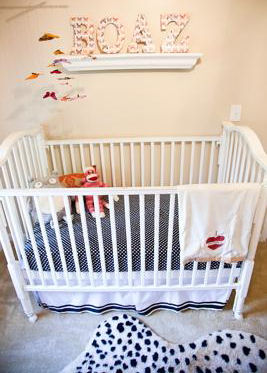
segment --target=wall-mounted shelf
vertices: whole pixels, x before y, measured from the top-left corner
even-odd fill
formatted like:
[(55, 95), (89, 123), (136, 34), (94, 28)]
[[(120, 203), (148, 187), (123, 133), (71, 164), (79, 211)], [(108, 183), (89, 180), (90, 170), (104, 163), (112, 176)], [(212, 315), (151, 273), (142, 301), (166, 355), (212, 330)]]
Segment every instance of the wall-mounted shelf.
[(84, 56), (63, 56), (68, 59), (69, 63), (63, 62), (62, 65), (66, 70), (71, 72), (78, 71), (111, 70), (136, 70), (143, 69), (141, 70), (160, 69), (192, 69), (196, 64), (198, 60), (202, 55), (201, 53), (141, 53), (137, 54), (97, 54), (92, 58)]

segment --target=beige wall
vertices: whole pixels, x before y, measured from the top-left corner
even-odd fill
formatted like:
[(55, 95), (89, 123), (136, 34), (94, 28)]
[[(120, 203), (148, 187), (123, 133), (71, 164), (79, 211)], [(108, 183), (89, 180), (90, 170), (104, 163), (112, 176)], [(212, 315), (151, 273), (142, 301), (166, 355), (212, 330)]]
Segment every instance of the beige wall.
[[(83, 1), (57, 0), (46, 4), (67, 5), (64, 9), (39, 9), (20, 15), (7, 22), (10, 17), (18, 14), (20, 10), (0, 10), (0, 68), (1, 88), (0, 111), (0, 140), (13, 131), (35, 126), (45, 123), (47, 135), (52, 138), (167, 135), (216, 134), (220, 132), (221, 120), (228, 119), (230, 104), (242, 104), (242, 124), (249, 125), (256, 131), (267, 150), (267, 0), (99, 0)], [(59, 85), (55, 77), (49, 75), (47, 66), (54, 57), (52, 53), (57, 47), (69, 52), (72, 41), (72, 33), (69, 24), (69, 16), (78, 15), (90, 16), (96, 21), (107, 15), (118, 15), (125, 24), (129, 41), (138, 12), (145, 12), (158, 50), (161, 38), (159, 23), (161, 13), (177, 11), (188, 12), (192, 17), (186, 31), (191, 37), (190, 45), (193, 52), (200, 52), (204, 54), (201, 63), (189, 72), (174, 71), (136, 72), (107, 72), (76, 74), (73, 83), (74, 90), (86, 93), (87, 98), (78, 102), (54, 102), (42, 99), (42, 94), (47, 90), (54, 90), (60, 95), (69, 90)], [(41, 43), (37, 40), (43, 32), (51, 32), (61, 35), (60, 39)], [(29, 73), (43, 71), (45, 75), (34, 81), (23, 80)], [(0, 0), (0, 6), (30, 4), (25, 0), (16, 1)]]

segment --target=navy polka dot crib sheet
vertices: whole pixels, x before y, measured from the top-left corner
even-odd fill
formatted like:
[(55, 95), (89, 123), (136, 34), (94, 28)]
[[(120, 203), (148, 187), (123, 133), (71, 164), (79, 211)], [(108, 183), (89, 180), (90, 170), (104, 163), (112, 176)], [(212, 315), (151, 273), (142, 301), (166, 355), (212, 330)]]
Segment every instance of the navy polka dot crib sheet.
[[(121, 195), (119, 201), (114, 203), (119, 272), (124, 272), (128, 271), (126, 225), (124, 203), (124, 199)], [(131, 246), (133, 271), (140, 271), (141, 264), (140, 249), (141, 245), (140, 238), (140, 220), (139, 195), (129, 195), (130, 213), (131, 237)], [(154, 195), (145, 195), (145, 267), (146, 271), (153, 271), (154, 265), (154, 232), (155, 228), (154, 223), (155, 201)], [(168, 234), (169, 216), (170, 196), (166, 194), (160, 196), (159, 233), (159, 257), (158, 268), (160, 272), (166, 270), (167, 260)], [(101, 272), (101, 266), (98, 237), (96, 223), (96, 219), (92, 217), (90, 213), (86, 211), (86, 220), (92, 263), (94, 272)], [(106, 267), (106, 272), (114, 272), (114, 266), (111, 228), (109, 210), (105, 209), (106, 216), (101, 219), (101, 223)], [(83, 272), (87, 272), (88, 268), (82, 227), (80, 215), (75, 213), (73, 217), (73, 229), (78, 256), (80, 269)], [(172, 270), (179, 270), (180, 266), (180, 251), (178, 218), (179, 220), (178, 200), (176, 195), (175, 202), (173, 225), (172, 248)], [(68, 226), (66, 222), (62, 221), (60, 225), (60, 234), (62, 241), (68, 272), (75, 272), (75, 266)], [(45, 225), (54, 265), (56, 271), (62, 271), (62, 265), (55, 231), (49, 223)], [(43, 270), (48, 272), (50, 268), (46, 252), (43, 237), (38, 221), (34, 226), (34, 234)], [(25, 242), (25, 250), (29, 265), (31, 270), (38, 270), (31, 241), (28, 237)], [(211, 262), (211, 269), (217, 269), (219, 266), (219, 262)], [(188, 263), (185, 267), (186, 270), (192, 270), (194, 263)], [(206, 263), (198, 263), (198, 269), (206, 269)]]

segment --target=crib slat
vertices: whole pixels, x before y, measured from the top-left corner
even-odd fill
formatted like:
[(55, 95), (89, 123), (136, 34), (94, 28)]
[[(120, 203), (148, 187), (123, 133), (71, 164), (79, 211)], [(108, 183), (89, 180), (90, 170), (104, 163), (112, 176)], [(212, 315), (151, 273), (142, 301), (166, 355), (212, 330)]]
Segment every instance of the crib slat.
[(94, 144), (92, 143), (89, 144), (90, 156), (90, 160), (91, 166), (95, 165), (95, 161), (94, 150)]
[(172, 186), (174, 183), (174, 158), (175, 146), (175, 142), (171, 142), (171, 147), (170, 164), (170, 185)]
[(247, 147), (242, 140), (242, 157), (239, 173), (238, 181), (239, 183), (243, 181), (243, 176), (244, 172), (245, 162), (247, 155)]
[(160, 186), (164, 186), (165, 176), (165, 143), (163, 142), (161, 142), (160, 153)]
[(227, 159), (227, 166), (225, 178), (225, 182), (227, 183), (229, 182), (230, 170), (232, 157), (233, 147), (234, 137), (234, 133), (233, 133), (231, 134), (230, 135), (230, 145), (228, 150)]
[(256, 165), (256, 163), (255, 158), (252, 163), (252, 167), (251, 171), (250, 182), (253, 182), (251, 183), (255, 182)]
[(18, 143), (18, 149), (19, 157), (21, 161), (23, 172), (23, 176), (25, 180), (25, 186), (27, 187), (29, 183), (29, 181), (27, 177), (28, 174), (29, 176), (27, 165), (25, 158), (25, 154), (22, 148), (21, 140), (19, 140)]
[(44, 244), (46, 253), (48, 260), (52, 277), (52, 278), (54, 285), (57, 285), (57, 282), (56, 273), (52, 256), (49, 244), (47, 233), (45, 227), (43, 216), (40, 209), (39, 200), (37, 196), (35, 196), (33, 197), (37, 215), (41, 231)]
[(76, 243), (75, 239), (73, 226), (70, 209), (70, 202), (67, 196), (65, 194), (63, 197), (63, 201), (65, 209), (69, 235), (70, 239), (73, 257), (74, 258), (75, 272), (77, 279), (79, 285), (81, 286), (82, 282), (81, 281), (81, 273), (78, 255)]
[(29, 147), (26, 142), (26, 138), (24, 136), (22, 139), (23, 149), (24, 147), (24, 153), (27, 161), (27, 165), (29, 170), (29, 177), (35, 177), (33, 169), (30, 155), (29, 151)]
[(66, 162), (65, 155), (64, 145), (60, 145), (60, 149), (61, 159), (63, 167), (63, 171), (65, 175), (67, 172)]
[[(11, 156), (9, 156), (7, 161), (8, 163), (9, 168), (11, 177), (13, 184), (14, 188), (18, 188), (19, 186), (17, 179), (17, 176), (15, 172), (15, 168), (13, 160)], [(25, 215), (21, 214), (22, 210), (20, 202), (20, 199), (19, 201), (18, 200), (19, 204), (20, 209), (19, 209), (21, 217), (22, 225), (23, 223), (24, 232), (27, 232), (27, 228), (24, 216)], [(4, 180), (7, 180), (7, 176), (6, 169), (4, 166), (3, 171)], [(10, 188), (10, 185), (9, 186)]]
[(18, 188), (17, 174), (16, 175), (14, 163), (12, 158), (9, 154), (7, 161), (8, 164), (11, 177), (11, 178), (13, 185), (14, 188)]
[(236, 163), (237, 152), (238, 138), (238, 133), (235, 133), (234, 136), (234, 146), (232, 162), (231, 166), (230, 179), (230, 183), (232, 183), (234, 179), (234, 175)]
[(100, 143), (100, 157), (102, 173), (102, 179), (105, 184), (106, 182), (106, 171), (105, 160), (104, 151), (104, 147), (103, 143)]
[(111, 229), (112, 245), (113, 254), (114, 268), (116, 285), (119, 286), (119, 266), (118, 257), (117, 242), (116, 225), (115, 221), (114, 204), (114, 196), (110, 195), (109, 194), (109, 198), (110, 218)]
[(154, 286), (158, 286), (158, 274), (159, 254), (159, 230), (160, 228), (159, 223), (160, 203), (160, 196), (159, 194), (155, 194), (154, 214)]
[(169, 211), (169, 215), (168, 234), (167, 253), (167, 261), (166, 280), (166, 285), (169, 286), (170, 284), (171, 266), (172, 252), (173, 232), (174, 215), (175, 199), (175, 194), (171, 194), (170, 196)]
[(21, 164), (21, 160), (18, 154), (18, 150), (16, 144), (13, 149), (13, 154), (15, 162), (16, 169), (16, 173), (18, 177), (19, 181), (19, 187), (22, 188), (26, 188), (26, 185), (24, 181), (23, 169)]
[(125, 169), (124, 152), (124, 144), (122, 143), (120, 143), (120, 159), (121, 175), (121, 179), (122, 185), (124, 188), (126, 184), (125, 183)]
[(231, 266), (230, 274), (229, 279), (228, 285), (231, 285), (229, 286), (233, 285), (234, 280), (234, 276), (235, 270), (237, 266), (237, 263), (232, 263)]
[(234, 174), (233, 181), (235, 183), (236, 183), (238, 179), (238, 175), (240, 171), (240, 162), (241, 156), (242, 144), (243, 146), (242, 142), (242, 138), (239, 136), (238, 148), (237, 153), (237, 157), (236, 161)]
[(56, 160), (55, 154), (55, 150), (53, 145), (51, 145), (50, 148), (51, 153), (52, 165), (52, 170), (54, 171), (58, 171)]
[(42, 177), (43, 175), (43, 171), (40, 159), (39, 146), (38, 148), (37, 139), (35, 138), (32, 139), (33, 143), (34, 149), (36, 156), (38, 171), (38, 177)]
[(134, 143), (131, 142), (130, 145), (130, 150), (131, 166), (131, 180), (132, 186), (135, 186), (135, 165), (134, 148)]
[(251, 155), (249, 152), (247, 156), (246, 168), (245, 172), (244, 181), (246, 183), (248, 182), (249, 176), (251, 165)]
[(208, 179), (208, 183), (212, 183), (213, 181), (213, 171), (214, 159), (215, 147), (215, 143), (216, 142), (212, 141), (211, 146), (210, 157), (209, 166)]
[(209, 260), (206, 264), (205, 274), (204, 279), (204, 285), (207, 285), (208, 284), (208, 280), (211, 264), (211, 263)]
[(184, 160), (185, 146), (185, 142), (183, 142), (181, 143), (181, 147), (180, 164), (180, 185), (184, 184), (183, 183), (183, 179), (184, 167)]
[(32, 139), (31, 137), (28, 137), (28, 141), (30, 148), (31, 159), (33, 164), (34, 174), (37, 179), (39, 175), (38, 175), (37, 158), (37, 154), (36, 156), (35, 152)]
[(82, 171), (84, 172), (86, 168), (85, 159), (84, 147), (83, 144), (79, 144), (80, 151), (81, 163), (82, 167)]
[(78, 200), (80, 211), (81, 220), (82, 228), (84, 243), (85, 246), (86, 256), (88, 268), (89, 277), (91, 285), (93, 288), (95, 286), (94, 282), (94, 278), (93, 273), (94, 275), (93, 268), (91, 254), (89, 241), (89, 237), (87, 225), (86, 220), (85, 209), (82, 195), (78, 195)]
[(225, 129), (225, 150), (223, 155), (224, 159), (222, 159), (222, 166), (223, 164), (222, 172), (222, 176), (220, 180), (218, 181), (222, 182), (226, 182), (226, 176), (228, 160), (229, 155), (230, 137), (231, 137), (229, 131)]
[(197, 270), (198, 264), (195, 260), (193, 263), (192, 277), (191, 284), (193, 286), (194, 286), (196, 282)]
[[(15, 203), (14, 197), (11, 197), (11, 199), (7, 201), (11, 202), (10, 203), (10, 208), (12, 208), (12, 210), (10, 210), (10, 217), (14, 223), (14, 227), (15, 231), (17, 231), (19, 239), (19, 241), (20, 239), (23, 243), (24, 241), (22, 234), (19, 229), (20, 225), (19, 221), (17, 221), (17, 209)], [(7, 169), (7, 163), (4, 163), (2, 167), (3, 179), (5, 183), (5, 187), (8, 189), (11, 189), (11, 183), (9, 175)], [(27, 229), (25, 228), (25, 224), (23, 216), (21, 216), (23, 223), (25, 231), (27, 234)], [(20, 207), (20, 211), (21, 209), (20, 202), (18, 201)], [(15, 239), (15, 241), (18, 246), (18, 243)]]
[(145, 270), (145, 216), (144, 199), (144, 195), (142, 194), (143, 195), (139, 195), (139, 199), (140, 217), (140, 246), (141, 254), (140, 252), (141, 260), (141, 284), (142, 288), (144, 286)]
[(103, 284), (105, 287), (107, 285), (106, 272), (105, 256), (104, 249), (103, 241), (102, 228), (100, 215), (99, 200), (99, 196), (95, 195), (94, 194), (93, 199), (96, 217), (96, 224), (97, 230), (98, 242), (100, 258), (101, 268), (101, 272), (102, 276)]
[(219, 265), (219, 267), (217, 276), (216, 281), (216, 285), (220, 285), (222, 283), (220, 282), (221, 280), (222, 271), (224, 267), (224, 262), (221, 261)]
[(67, 268), (65, 255), (63, 247), (62, 240), (59, 228), (59, 227), (55, 206), (54, 199), (52, 195), (48, 196), (50, 209), (56, 236), (61, 262), (63, 271), (64, 278), (67, 286), (71, 285), (70, 284), (69, 281), (68, 272)]
[(154, 186), (154, 169), (155, 165), (154, 158), (154, 142), (151, 142), (150, 145), (150, 154), (151, 170), (151, 186)]
[(256, 180), (258, 180), (255, 182), (259, 183), (262, 182), (262, 178), (263, 170), (259, 164), (258, 166), (257, 176)]
[(184, 274), (184, 265), (181, 261), (181, 258), (180, 260), (180, 264), (179, 279), (179, 286), (183, 286)]
[(204, 162), (205, 150), (205, 141), (202, 141), (201, 144), (200, 160), (199, 169), (199, 184), (202, 183), (203, 171)]
[(131, 238), (131, 228), (130, 215), (129, 196), (125, 194), (124, 196), (124, 200), (125, 220), (126, 232), (127, 252), (127, 257), (128, 275), (128, 286), (132, 287), (132, 257)]
[(8, 224), (11, 230), (11, 234), (16, 247), (17, 248), (19, 249), (19, 253), (23, 260), (23, 264), (24, 264), (28, 279), (29, 279), (30, 285), (34, 285), (34, 283), (32, 275), (27, 257), (25, 251), (24, 244), (24, 240), (14, 218), (14, 209), (13, 205), (14, 201), (13, 202), (13, 197), (4, 197), (4, 202), (6, 214), (7, 216)]
[(190, 173), (189, 184), (192, 184), (193, 180), (194, 172), (194, 161), (195, 147), (195, 143), (193, 140), (191, 143), (191, 149), (190, 166)]
[(72, 170), (74, 173), (77, 172), (76, 163), (74, 151), (74, 148), (72, 144), (70, 146), (70, 152), (71, 160)]
[(112, 182), (112, 186), (115, 187), (116, 187), (116, 176), (115, 169), (114, 152), (114, 144), (112, 143), (110, 143), (110, 152), (111, 166)]
[(36, 242), (31, 220), (27, 211), (27, 209), (25, 201), (25, 197), (19, 195), (18, 199), (22, 208), (22, 213), (23, 213), (27, 228), (30, 238), (34, 255), (36, 262), (42, 285), (45, 285), (45, 282), (43, 270), (39, 253)]
[(145, 179), (145, 165), (144, 148), (144, 142), (141, 142), (141, 149), (140, 147), (141, 155), (140, 159), (141, 161), (140, 167), (141, 171), (141, 186), (144, 186), (145, 182), (144, 177)]

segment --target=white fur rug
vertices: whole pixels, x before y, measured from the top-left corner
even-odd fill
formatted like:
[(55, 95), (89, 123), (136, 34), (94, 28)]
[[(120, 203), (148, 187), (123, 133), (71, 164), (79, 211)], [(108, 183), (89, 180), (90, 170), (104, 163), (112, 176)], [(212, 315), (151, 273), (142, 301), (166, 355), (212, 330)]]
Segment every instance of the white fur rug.
[(252, 334), (234, 330), (225, 330), (211, 333), (192, 342), (180, 344), (172, 344), (159, 337), (139, 320), (126, 314), (114, 316), (101, 323), (95, 331), (84, 351), (76, 360), (63, 369), (62, 373), (94, 373), (113, 372), (120, 373), (129, 372), (150, 373), (155, 372), (159, 373), (176, 372), (185, 373), (189, 372), (204, 373), (220, 373), (263, 372), (267, 372), (267, 341)]

